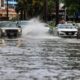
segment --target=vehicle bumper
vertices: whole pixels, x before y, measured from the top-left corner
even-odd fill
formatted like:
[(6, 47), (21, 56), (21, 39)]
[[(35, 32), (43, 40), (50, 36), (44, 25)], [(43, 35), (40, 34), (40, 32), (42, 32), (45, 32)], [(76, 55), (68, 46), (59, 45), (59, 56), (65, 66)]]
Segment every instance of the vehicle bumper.
[(22, 33), (17, 31), (18, 30), (14, 31), (10, 31), (8, 30), (2, 33), (2, 37), (6, 37), (11, 38), (20, 37)]
[[(58, 35), (62, 37), (77, 37), (77, 32), (73, 32), (75, 33), (73, 35), (70, 31), (68, 34), (68, 31), (66, 35), (66, 32), (58, 32)], [(69, 35), (69, 33), (70, 33), (70, 34)]]

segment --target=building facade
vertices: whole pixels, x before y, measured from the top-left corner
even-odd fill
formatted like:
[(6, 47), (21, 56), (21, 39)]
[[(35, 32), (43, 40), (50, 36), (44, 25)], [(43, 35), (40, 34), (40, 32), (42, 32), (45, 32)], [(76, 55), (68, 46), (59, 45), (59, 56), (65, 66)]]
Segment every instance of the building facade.
[[(15, 7), (16, 7), (16, 0), (8, 0), (8, 6), (7, 6), (7, 0), (0, 0), (0, 20), (1, 20), (7, 17), (7, 11), (8, 11), (8, 17), (9, 19), (12, 19), (12, 18), (16, 17), (17, 14), (15, 10)], [(7, 9), (9, 9), (7, 10)], [(8, 8), (7, 8), (8, 7)]]
[[(16, 4), (17, 4), (16, 0), (8, 0), (8, 7), (11, 8), (15, 8)], [(4, 3), (6, 6), (7, 4), (7, 0), (5, 0)]]

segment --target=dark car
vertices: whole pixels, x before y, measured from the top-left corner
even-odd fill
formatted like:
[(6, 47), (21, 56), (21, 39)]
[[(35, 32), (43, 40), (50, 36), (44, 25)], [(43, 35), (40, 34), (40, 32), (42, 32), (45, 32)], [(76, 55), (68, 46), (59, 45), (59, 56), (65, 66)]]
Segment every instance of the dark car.
[(1, 22), (0, 25), (0, 37), (2, 38), (3, 37), (7, 37), (11, 38), (16, 37), (20, 37), (22, 33), (22, 29), (20, 25), (16, 25), (18, 24), (15, 22)]

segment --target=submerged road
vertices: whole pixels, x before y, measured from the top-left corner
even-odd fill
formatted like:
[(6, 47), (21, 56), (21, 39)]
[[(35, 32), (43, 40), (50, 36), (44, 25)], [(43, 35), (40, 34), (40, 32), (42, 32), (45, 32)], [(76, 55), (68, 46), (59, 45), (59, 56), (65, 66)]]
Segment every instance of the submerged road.
[[(26, 32), (25, 33), (26, 29), (23, 30), (25, 30), (22, 37), (21, 44), (19, 47), (8, 45), (9, 46), (0, 47), (0, 80), (80, 80), (80, 40), (74, 39), (76, 38), (71, 39), (67, 38), (62, 38), (52, 35), (51, 36), (48, 32), (48, 28), (46, 27), (44, 27), (43, 23), (37, 23), (36, 21), (36, 27), (34, 22), (32, 25), (35, 25), (31, 28), (27, 29), (28, 31)], [(13, 45), (15, 44), (13, 41)], [(8, 43), (10, 43), (9, 41)]]

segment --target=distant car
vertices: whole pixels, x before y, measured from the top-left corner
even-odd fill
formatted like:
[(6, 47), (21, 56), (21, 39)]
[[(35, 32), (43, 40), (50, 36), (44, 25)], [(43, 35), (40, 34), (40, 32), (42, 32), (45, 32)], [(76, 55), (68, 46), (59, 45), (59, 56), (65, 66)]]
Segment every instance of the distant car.
[(57, 27), (57, 34), (60, 36), (77, 36), (77, 26), (75, 26), (72, 24), (58, 24)]
[(7, 37), (11, 38), (16, 37), (20, 37), (22, 33), (22, 29), (20, 25), (16, 25), (18, 24), (15, 22), (3, 22), (1, 23), (0, 24), (0, 37), (2, 38), (3, 37)]

